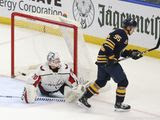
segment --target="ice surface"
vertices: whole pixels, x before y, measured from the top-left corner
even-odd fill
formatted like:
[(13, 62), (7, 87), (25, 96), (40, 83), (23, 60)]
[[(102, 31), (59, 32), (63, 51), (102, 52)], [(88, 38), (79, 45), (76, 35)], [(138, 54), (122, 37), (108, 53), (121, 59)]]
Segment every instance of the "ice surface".
[[(147, 57), (143, 57), (143, 58), (136, 61), (130, 59), (122, 62), (121, 63), (127, 75), (129, 81), (129, 85), (127, 91), (126, 100), (124, 101), (132, 106), (132, 110), (129, 112), (114, 112), (113, 106), (115, 99), (115, 93), (116, 85), (111, 79), (110, 84), (110, 89), (104, 88), (103, 92), (99, 95), (95, 96), (88, 101), (92, 104), (92, 109), (88, 111), (81, 108), (75, 104), (62, 103), (54, 102), (37, 102), (34, 104), (24, 104), (20, 99), (14, 98), (13, 99), (0, 97), (0, 119), (3, 120), (22, 120), (20, 119), (27, 120), (31, 119), (44, 120), (42, 119), (51, 120), (83, 120), (81, 119), (88, 120), (160, 120), (160, 86), (160, 60), (152, 58)], [(0, 74), (2, 75), (0, 78), (0, 95), (6, 95), (21, 96), (23, 89), (24, 83), (21, 81), (9, 78), (10, 77), (5, 77), (7, 72), (10, 68), (10, 46), (9, 48), (10, 42), (10, 26), (0, 25), (0, 31), (1, 35), (0, 40)], [(88, 44), (88, 47), (92, 57), (93, 61), (95, 61), (97, 53), (99, 49), (99, 46)], [(92, 69), (96, 71), (96, 65), (94, 65)], [(23, 37), (23, 35), (19, 34), (19, 37)], [(97, 79), (93, 75), (93, 80)]]

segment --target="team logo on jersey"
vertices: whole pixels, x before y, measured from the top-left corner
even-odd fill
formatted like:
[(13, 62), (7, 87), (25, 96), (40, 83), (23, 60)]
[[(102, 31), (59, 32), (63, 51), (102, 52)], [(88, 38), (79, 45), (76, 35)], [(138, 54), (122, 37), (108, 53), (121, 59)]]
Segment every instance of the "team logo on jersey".
[(75, 20), (80, 22), (81, 25), (83, 29), (84, 29), (91, 26), (94, 20), (95, 12), (94, 6), (91, 0), (74, 0), (73, 7), (73, 15)]

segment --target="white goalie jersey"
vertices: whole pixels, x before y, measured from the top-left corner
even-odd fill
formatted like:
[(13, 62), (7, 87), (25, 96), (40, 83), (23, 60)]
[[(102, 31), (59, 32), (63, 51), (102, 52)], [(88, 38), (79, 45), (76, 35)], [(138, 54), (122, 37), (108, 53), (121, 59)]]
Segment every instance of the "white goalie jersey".
[(49, 52), (47, 56), (47, 61), (46, 63), (41, 65), (31, 74), (29, 76), (27, 80), (27, 84), (25, 85), (23, 94), (22, 95), (22, 100), (26, 102), (27, 103), (32, 103), (36, 100), (37, 96), (37, 88), (39, 88), (40, 93), (45, 96), (54, 97), (56, 92), (60, 92), (68, 102), (71, 102), (77, 99), (84, 91), (84, 87), (82, 81), (83, 81), (82, 79), (78, 79), (76, 76), (67, 64), (62, 63), (60, 60), (59, 54), (55, 52)]
[[(58, 91), (62, 85), (63, 86), (65, 84), (71, 87), (73, 87), (77, 86), (76, 76), (75, 76), (71, 70), (67, 64), (61, 64), (61, 68), (57, 71), (59, 72), (53, 72), (49, 67), (47, 63), (46, 63), (42, 65), (38, 67), (38, 68), (35, 72), (31, 74), (27, 80), (27, 83), (31, 85), (35, 85), (33, 86), (38, 87), (41, 89), (42, 89), (47, 92), (51, 92)], [(75, 77), (74, 79), (74, 75)]]
[(71, 102), (77, 98), (82, 93), (81, 88), (84, 86), (78, 85), (78, 79), (76, 76), (68, 66), (67, 64), (61, 64), (60, 70), (59, 68), (58, 71), (54, 72), (50, 68), (47, 63), (45, 63), (37, 68), (37, 70), (30, 75), (29, 76), (27, 80), (27, 84), (25, 85), (24, 90), (22, 97), (22, 100), (26, 103), (33, 103), (36, 99), (38, 95), (37, 94), (37, 89), (38, 87), (42, 95), (49, 96), (51, 95), (49, 94), (53, 94), (56, 92), (60, 91), (64, 96), (67, 102)]

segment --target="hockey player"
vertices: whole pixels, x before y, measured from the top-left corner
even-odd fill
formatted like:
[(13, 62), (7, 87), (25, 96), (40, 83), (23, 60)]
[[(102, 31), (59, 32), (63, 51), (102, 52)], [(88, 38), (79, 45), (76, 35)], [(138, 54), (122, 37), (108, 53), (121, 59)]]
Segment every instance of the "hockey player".
[(118, 60), (120, 56), (125, 57), (131, 57), (131, 58), (136, 60), (142, 57), (142, 55), (140, 51), (136, 50), (124, 50), (124, 49), (128, 44), (128, 35), (131, 35), (134, 31), (137, 25), (137, 22), (131, 19), (125, 19), (123, 22), (123, 29), (117, 29), (109, 34), (109, 35), (106, 39), (106, 40), (101, 47), (99, 51), (97, 59), (96, 64), (98, 68), (97, 77), (96, 81), (88, 87), (87, 87), (86, 91), (83, 95), (78, 101), (78, 104), (87, 108), (89, 108), (92, 106), (88, 103), (88, 99), (92, 97), (95, 94), (99, 94), (99, 89), (105, 86), (106, 84), (110, 79), (112, 77), (115, 82), (116, 84), (117, 82), (116, 99), (115, 104), (114, 106), (116, 111), (126, 111), (130, 109), (131, 107), (130, 105), (124, 104), (123, 103), (125, 97), (126, 91), (126, 89), (128, 85), (128, 80), (125, 73), (122, 68), (120, 64), (119, 65)]
[(22, 100), (27, 103), (33, 103), (37, 97), (38, 95), (38, 89), (43, 96), (53, 97), (58, 91), (65, 97), (66, 101), (71, 102), (75, 100), (78, 96), (80, 93), (82, 96), (81, 89), (84, 86), (78, 85), (78, 79), (74, 73), (72, 71), (67, 64), (63, 64), (60, 60), (58, 53), (56, 53), (50, 52), (47, 57), (47, 62), (44, 64), (39, 66), (37, 70), (33, 73), (31, 74), (27, 80), (27, 84), (25, 85), (24, 90), (22, 97)]

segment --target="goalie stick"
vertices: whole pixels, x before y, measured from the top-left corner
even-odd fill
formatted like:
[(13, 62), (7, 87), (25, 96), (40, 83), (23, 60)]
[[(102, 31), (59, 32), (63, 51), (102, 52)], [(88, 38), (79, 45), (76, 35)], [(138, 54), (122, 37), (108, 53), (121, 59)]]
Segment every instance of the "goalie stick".
[[(154, 50), (158, 49), (160, 45), (160, 38), (159, 38), (157, 43), (155, 47), (149, 49), (142, 52), (141, 53), (140, 55), (143, 55)], [(128, 58), (123, 58), (117, 61), (119, 62), (123, 61), (130, 58), (131, 57), (126, 57)]]
[[(40, 97), (36, 98), (36, 101), (48, 101), (61, 102), (65, 102), (65, 99), (63, 98), (57, 98), (43, 97)], [(10, 96), (6, 95), (8, 96), (4, 95), (0, 95), (1, 98), (14, 98), (21, 99), (21, 97), (19, 96)]]
[[(47, 73), (49, 74), (44, 74), (38, 76), (46, 76), (55, 75), (52, 73)], [(27, 73), (21, 72), (18, 73), (23, 76), (27, 76)], [(55, 73), (61, 75), (67, 74), (71, 74), (69, 73)]]
[[(88, 82), (89, 81), (84, 81), (84, 79), (82, 78), (77, 78), (74, 74), (66, 73), (57, 73), (55, 74), (61, 75), (70, 74), (73, 78), (77, 80), (78, 84), (87, 84)], [(53, 73), (50, 73), (46, 74), (42, 74), (38, 76), (43, 76), (41, 77), (45, 76), (49, 76), (54, 75)], [(23, 76), (27, 76), (27, 74), (23, 72), (19, 72), (19, 74)]]

